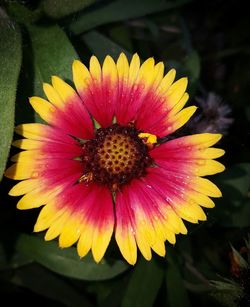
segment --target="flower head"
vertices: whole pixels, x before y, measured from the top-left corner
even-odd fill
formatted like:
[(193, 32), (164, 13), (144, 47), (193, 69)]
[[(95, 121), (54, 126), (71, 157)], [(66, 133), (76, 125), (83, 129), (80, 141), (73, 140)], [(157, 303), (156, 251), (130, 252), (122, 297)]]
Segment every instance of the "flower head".
[(43, 206), (33, 231), (47, 230), (44, 240), (51, 240), (59, 236), (59, 247), (69, 247), (76, 243), (78, 254), (83, 258), (91, 249), (95, 261), (100, 261), (104, 255), (114, 231), (116, 241), (123, 256), (130, 264), (135, 264), (137, 257), (137, 246), (144, 257), (148, 260), (152, 258), (152, 250), (161, 256), (165, 256), (165, 241), (175, 244), (175, 235), (179, 233), (186, 234), (187, 230), (182, 219), (194, 223), (207, 218), (200, 206), (211, 208), (214, 204), (210, 197), (220, 197), (221, 193), (217, 187), (207, 179), (201, 177), (223, 171), (223, 165), (213, 159), (224, 155), (224, 150), (210, 147), (220, 140), (221, 135), (208, 133), (182, 137), (166, 142), (166, 137), (184, 125), (196, 110), (195, 105), (183, 109), (188, 99), (186, 78), (182, 78), (175, 82), (175, 69), (170, 70), (164, 77), (164, 66), (161, 62), (155, 65), (153, 58), (149, 58), (141, 66), (139, 57), (136, 53), (129, 64), (125, 55), (121, 54), (116, 63), (110, 56), (106, 57), (102, 66), (94, 55), (90, 60), (89, 69), (77, 59), (73, 64), (73, 78), (76, 90), (56, 76), (52, 76), (52, 85), (45, 83), (43, 87), (48, 100), (38, 97), (30, 97), (30, 102), (35, 110), (49, 125), (34, 123), (18, 125), (16, 132), (25, 138), (14, 141), (13, 145), (25, 150), (12, 157), (13, 164), (6, 172), (7, 177), (21, 181), (11, 189), (10, 194), (14, 196), (24, 195), (17, 204), (18, 209), (28, 209)]

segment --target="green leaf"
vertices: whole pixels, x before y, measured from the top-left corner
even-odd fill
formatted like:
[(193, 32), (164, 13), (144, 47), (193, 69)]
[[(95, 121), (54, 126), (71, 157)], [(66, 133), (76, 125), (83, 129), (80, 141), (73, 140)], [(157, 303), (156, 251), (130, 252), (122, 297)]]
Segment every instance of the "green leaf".
[(16, 247), (18, 251), (25, 254), (52, 271), (65, 276), (78, 279), (93, 281), (110, 279), (120, 274), (128, 269), (128, 265), (122, 261), (118, 260), (107, 261), (103, 260), (98, 264), (96, 264), (90, 255), (80, 259), (75, 248), (59, 249), (57, 242), (46, 242), (41, 238), (34, 236), (30, 236), (22, 234), (18, 239)]
[(133, 306), (134, 307), (148, 307), (152, 306), (156, 298), (161, 285), (163, 280), (163, 269), (158, 265), (154, 259), (149, 262), (143, 259), (140, 259), (133, 271), (127, 288), (124, 294), (124, 297), (122, 303), (122, 307), (129, 307)]
[(234, 165), (227, 169), (224, 173), (217, 176), (217, 181), (220, 186), (221, 182), (222, 184), (233, 187), (243, 196), (247, 196), (247, 193), (250, 186), (250, 163), (240, 163)]
[[(60, 302), (64, 305), (68, 306), (81, 307), (81, 306), (88, 307), (92, 306), (83, 294), (77, 291), (72, 285), (61, 278), (52, 272), (37, 264), (32, 264), (15, 270), (9, 279), (9, 281), (19, 286), (24, 287), (30, 290), (35, 293), (51, 299), (55, 301)], [(49, 286), (47, 285), (49, 280)]]
[(247, 194), (250, 186), (250, 163), (241, 163), (233, 165), (229, 168), (222, 174), (216, 176), (216, 183), (222, 192), (223, 197), (215, 202), (218, 204), (211, 214), (218, 219), (220, 226), (231, 227), (245, 227), (249, 226), (249, 198)]
[(88, 47), (92, 52), (92, 53), (96, 55), (101, 62), (107, 54), (108, 54), (116, 59), (117, 59), (121, 52), (124, 52), (128, 58), (131, 58), (131, 54), (125, 50), (120, 46), (105, 36), (96, 31), (93, 30), (81, 36), (81, 38)]
[(51, 82), (51, 76), (56, 75), (64, 79), (72, 80), (72, 64), (73, 60), (78, 59), (78, 56), (67, 36), (62, 29), (58, 26), (41, 27), (37, 26), (29, 26), (28, 29), (31, 38), (32, 50), (34, 55), (35, 69), (35, 94), (42, 91), (42, 82)]
[(13, 135), (14, 125), (15, 102), (16, 94), (17, 82), (20, 70), (22, 53), (21, 46), (21, 37), (19, 27), (13, 22), (11, 20), (2, 18), (0, 21), (0, 27), (1, 31), (0, 38), (0, 109), (0, 180), (1, 180), (5, 168), (9, 153), (11, 143)]
[(42, 87), (44, 82), (51, 83), (51, 76), (56, 75), (67, 81), (72, 79), (72, 72), (71, 72), (73, 60), (78, 58), (78, 56), (67, 36), (61, 28), (58, 25), (45, 27), (28, 25), (27, 28), (30, 39), (31, 46), (27, 46), (32, 50), (26, 50), (28, 54), (24, 68), (29, 74), (29, 80), (25, 80), (27, 82), (33, 83), (33, 88), (29, 91), (28, 95), (19, 102), (17, 106), (17, 115), (16, 122), (21, 123), (26, 122), (25, 114), (33, 113), (33, 117), (36, 122), (43, 122), (37, 114), (35, 114), (28, 102), (28, 96), (44, 96)]
[(227, 220), (223, 222), (223, 225), (227, 226), (240, 227), (240, 228), (245, 227), (250, 227), (250, 199), (245, 199), (247, 200), (243, 200), (242, 202), (235, 212), (231, 212), (231, 219)]
[(213, 287), (213, 289), (210, 294), (217, 301), (224, 306), (231, 307), (235, 307), (239, 306), (237, 302), (242, 295), (242, 289), (239, 284), (234, 281), (229, 279), (223, 278), (224, 281), (217, 281), (213, 280), (210, 282)]
[(93, 295), (95, 295), (97, 300), (97, 306), (104, 307), (117, 306), (115, 307), (121, 306), (121, 302), (123, 298), (126, 288), (130, 274), (124, 274), (118, 278), (112, 279), (104, 282), (102, 281), (93, 283), (89, 283), (87, 287), (88, 291), (89, 292)]
[(190, 305), (188, 295), (184, 285), (180, 270), (178, 265), (175, 261), (176, 256), (175, 258), (171, 253), (169, 249), (167, 258), (168, 260), (166, 278), (167, 295), (168, 305), (166, 306), (173, 307), (184, 307), (182, 306), (189, 307)]
[(130, 28), (125, 24), (119, 24), (116, 26), (112, 26), (109, 31), (109, 35), (112, 41), (113, 41), (117, 43), (124, 48), (132, 52), (133, 50), (133, 45)]
[(42, 4), (43, 5), (43, 9), (47, 16), (57, 19), (64, 17), (68, 15), (76, 12), (85, 8), (94, 3), (95, 3), (96, 0), (63, 0), (57, 1), (59, 0), (44, 0)]
[(108, 3), (94, 10), (92, 10), (81, 15), (77, 20), (72, 22), (69, 28), (74, 34), (79, 34), (83, 32), (87, 31), (101, 25), (113, 22), (120, 21), (128, 19), (141, 17), (150, 14), (163, 11), (163, 10), (175, 8), (180, 6), (190, 1), (188, 0), (169, 1), (163, 0), (144, 0), (143, 2), (140, 0), (116, 0)]
[(13, 1), (8, 1), (7, 6), (7, 11), (10, 16), (18, 22), (20, 23), (27, 24), (36, 22), (41, 17), (42, 13), (40, 9), (41, 8), (39, 8), (35, 10), (30, 10), (26, 7), (23, 5), (17, 2)]
[(197, 52), (195, 51), (191, 51), (193, 52), (189, 53), (184, 62), (185, 70), (185, 74), (186, 72), (189, 82), (189, 93), (192, 93), (189, 95), (192, 95), (195, 91), (198, 79), (199, 79), (200, 75), (200, 58)]

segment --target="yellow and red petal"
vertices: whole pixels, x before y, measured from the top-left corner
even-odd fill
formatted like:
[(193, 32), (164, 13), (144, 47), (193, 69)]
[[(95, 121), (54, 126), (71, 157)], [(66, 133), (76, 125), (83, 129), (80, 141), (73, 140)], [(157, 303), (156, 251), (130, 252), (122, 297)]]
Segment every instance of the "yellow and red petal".
[(164, 66), (162, 62), (155, 64), (154, 58), (150, 58), (140, 65), (140, 60), (137, 54), (133, 56), (130, 64), (123, 52), (119, 57), (116, 63), (110, 56), (106, 56), (102, 66), (94, 55), (90, 61), (89, 69), (78, 60), (73, 62), (73, 79), (78, 92), (84, 104), (92, 116), (102, 127), (106, 127), (112, 124), (114, 116), (118, 124), (125, 125), (133, 121), (138, 129), (162, 137), (167, 135), (178, 129), (185, 124), (195, 111), (197, 107), (190, 107), (181, 111), (188, 99), (188, 94), (185, 92), (187, 87), (187, 78), (182, 78), (174, 83), (175, 74), (175, 70), (171, 70), (164, 78)]
[(77, 242), (77, 249), (80, 256), (82, 257), (86, 255), (91, 248), (95, 262), (99, 262), (103, 257), (112, 236), (114, 224), (114, 217), (112, 197), (106, 187), (98, 186), (94, 184), (87, 186), (84, 184), (77, 184), (58, 195), (43, 208), (35, 226), (35, 231), (48, 230), (45, 237), (46, 240), (51, 240), (58, 236), (59, 236), (59, 245), (63, 248), (68, 247)]
[(213, 207), (213, 202), (210, 201), (209, 197), (220, 197), (221, 194), (218, 188), (208, 180), (203, 178), (173, 172), (160, 168), (151, 168), (147, 171), (149, 172), (145, 180), (146, 183), (154, 188), (162, 197), (166, 199), (166, 203), (168, 203), (178, 216), (193, 223), (197, 223), (199, 221), (205, 220), (205, 216), (204, 213), (199, 206), (209, 207)]
[(220, 163), (211, 159), (221, 156), (224, 152), (217, 149), (209, 148), (208, 147), (216, 143), (220, 139), (221, 135), (215, 134), (211, 134), (207, 133), (205, 134), (199, 134), (175, 139), (165, 143), (153, 149), (150, 154), (153, 159), (158, 166), (161, 167), (170, 172), (174, 172), (177, 174), (184, 174), (192, 176), (205, 176), (215, 174), (224, 171), (225, 167)]
[(94, 57), (91, 58), (90, 63), (90, 72), (86, 70), (86, 68), (80, 61), (74, 62), (72, 69), (73, 69), (74, 82), (76, 83), (77, 90), (82, 100), (87, 108), (91, 114), (100, 125), (104, 127), (111, 125), (113, 120), (115, 107), (117, 100), (118, 80), (117, 67), (113, 59), (109, 56), (107, 56), (104, 61), (103, 65), (101, 69), (98, 60)]
[(52, 78), (52, 85), (44, 84), (43, 88), (46, 95), (49, 101), (46, 100), (39, 97), (31, 97), (30, 102), (32, 106), (39, 115), (52, 126), (59, 128), (67, 134), (72, 135), (79, 138), (86, 139), (93, 137), (93, 124), (91, 119), (83, 103), (78, 95), (74, 89), (64, 81), (58, 77), (54, 76)]
[(147, 184), (147, 177), (140, 180), (133, 180), (128, 186), (124, 187), (120, 193), (118, 193), (116, 200), (116, 208), (115, 212), (116, 216), (115, 237), (120, 250), (123, 256), (130, 264), (134, 264), (136, 262), (137, 246), (146, 260), (150, 260), (152, 256), (151, 250), (153, 250), (161, 256), (165, 256), (165, 248), (164, 243), (167, 239), (170, 243), (175, 244), (175, 234), (180, 233), (187, 233), (184, 225), (169, 203), (162, 197), (158, 191), (154, 189), (151, 185)]

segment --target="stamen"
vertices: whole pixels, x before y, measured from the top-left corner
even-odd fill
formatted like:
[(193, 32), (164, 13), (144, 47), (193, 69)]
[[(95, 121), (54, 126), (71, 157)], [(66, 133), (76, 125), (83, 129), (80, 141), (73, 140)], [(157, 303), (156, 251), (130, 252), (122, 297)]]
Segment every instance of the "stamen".
[(89, 172), (90, 173), (85, 173), (87, 174), (82, 175), (78, 181), (80, 184), (81, 182), (90, 183), (93, 179), (93, 173)]
[[(78, 181), (87, 183), (94, 181), (97, 183), (107, 185), (113, 193), (119, 190), (121, 186), (128, 183), (134, 178), (139, 178), (146, 174), (146, 168), (154, 163), (152, 159), (148, 154), (148, 151), (157, 140), (155, 135), (139, 133), (132, 123), (127, 126), (123, 126), (116, 124), (114, 124), (109, 127), (97, 129), (95, 138), (86, 142), (83, 146), (83, 151), (82, 160), (85, 172)], [(141, 134), (143, 138), (140, 137)]]
[(149, 133), (140, 133), (139, 132), (138, 137), (141, 138), (145, 145), (146, 144), (149, 148), (153, 148), (154, 144), (158, 143), (157, 142), (157, 136)]

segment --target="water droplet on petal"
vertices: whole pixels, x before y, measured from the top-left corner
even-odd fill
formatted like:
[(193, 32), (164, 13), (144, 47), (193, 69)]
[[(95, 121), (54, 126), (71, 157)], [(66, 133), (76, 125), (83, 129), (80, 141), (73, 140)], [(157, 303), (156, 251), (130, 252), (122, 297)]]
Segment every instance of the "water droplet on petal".
[(205, 163), (205, 160), (199, 160), (198, 159), (197, 164), (201, 166), (205, 165), (206, 161)]
[(133, 89), (136, 90), (138, 89), (138, 84), (134, 84)]
[(89, 78), (85, 78), (84, 81), (85, 84), (86, 82), (87, 86), (90, 82), (90, 79)]
[(37, 178), (39, 176), (39, 172), (35, 171), (33, 173), (32, 171), (31, 177), (33, 178)]

